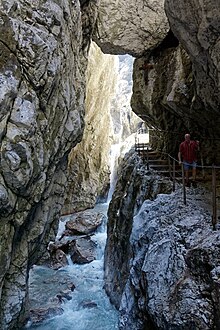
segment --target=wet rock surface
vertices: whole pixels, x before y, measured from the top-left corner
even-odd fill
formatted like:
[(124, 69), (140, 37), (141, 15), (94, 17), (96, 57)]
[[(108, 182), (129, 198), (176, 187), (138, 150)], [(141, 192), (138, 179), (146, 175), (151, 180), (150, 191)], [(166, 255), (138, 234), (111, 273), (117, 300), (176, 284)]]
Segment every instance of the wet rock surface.
[(57, 315), (61, 315), (63, 313), (63, 309), (60, 307), (50, 307), (46, 308), (41, 308), (34, 310), (30, 310), (30, 319), (32, 323), (32, 324), (36, 324), (36, 325), (41, 323), (47, 319), (51, 317), (53, 317)]
[(105, 270), (105, 288), (112, 302), (119, 308), (122, 293), (124, 289), (129, 273), (129, 267), (130, 259), (132, 255), (132, 251), (129, 239), (132, 229), (133, 217), (138, 211), (145, 199), (149, 199), (153, 200), (160, 193), (167, 193), (171, 192), (172, 184), (167, 178), (160, 178), (157, 173), (148, 171), (146, 163), (145, 163), (132, 151), (126, 155), (119, 170), (118, 179), (113, 197), (110, 203), (108, 213), (107, 240), (105, 252), (105, 260), (104, 264)]
[(45, 261), (46, 264), (54, 269), (58, 269), (67, 265), (68, 263), (67, 255), (69, 255), (73, 263), (81, 264), (88, 263), (96, 259), (96, 244), (91, 238), (95, 231), (102, 225), (105, 220), (106, 222), (106, 217), (103, 213), (94, 211), (95, 210), (91, 209), (73, 214), (68, 216), (61, 217), (61, 222), (66, 223), (63, 224), (64, 230), (60, 232), (60, 235), (55, 242), (50, 241), (48, 248), (50, 259)]
[[(120, 310), (120, 319), (119, 328), (136, 330), (147, 329), (217, 329), (219, 325), (219, 307), (216, 303), (219, 299), (219, 286), (220, 240), (219, 224), (215, 232), (212, 225), (212, 212), (210, 192), (199, 183), (197, 188), (186, 188), (187, 203), (184, 205), (182, 187), (178, 184), (175, 192), (159, 192), (150, 198), (146, 196), (135, 212), (131, 211), (128, 215), (126, 203), (117, 204), (117, 196), (123, 193), (124, 199), (134, 188), (135, 184), (133, 179), (133, 188), (123, 190), (119, 178), (113, 198), (109, 213), (110, 218), (108, 228), (109, 237), (107, 241), (106, 252), (106, 259), (108, 263), (105, 267), (105, 277), (106, 283), (105, 287), (111, 300)], [(151, 176), (155, 178), (153, 185), (157, 185), (161, 180), (167, 185), (165, 178)], [(139, 185), (147, 182), (146, 173), (140, 179)], [(115, 240), (117, 240), (117, 253), (113, 253), (115, 245)], [(132, 201), (137, 206), (138, 197)], [(124, 213), (123, 220), (123, 228), (120, 219)], [(136, 173), (136, 183), (139, 175)], [(114, 212), (114, 205), (117, 206)]]
[(71, 250), (71, 258), (73, 262), (81, 264), (87, 263), (92, 261), (96, 259), (96, 251), (95, 253), (96, 244), (89, 238), (83, 238), (75, 240), (73, 243), (72, 243), (70, 248)]

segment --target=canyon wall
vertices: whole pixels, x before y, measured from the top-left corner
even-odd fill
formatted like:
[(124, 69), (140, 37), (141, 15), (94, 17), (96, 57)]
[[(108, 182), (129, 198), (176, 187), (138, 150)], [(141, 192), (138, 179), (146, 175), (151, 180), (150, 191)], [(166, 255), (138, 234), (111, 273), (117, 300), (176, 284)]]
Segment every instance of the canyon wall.
[[(190, 132), (193, 138), (200, 140), (201, 150), (203, 161), (207, 164), (220, 164), (220, 157), (216, 150), (220, 150), (219, 141), (219, 64), (219, 26), (218, 22), (219, 14), (219, 6), (216, 0), (184, 3), (180, 1), (169, 0), (153, 2), (157, 9), (157, 19), (154, 19), (154, 15), (151, 11), (152, 7), (152, 1), (139, 2), (135, 5), (121, 1), (107, 3), (100, 1), (102, 10), (98, 17), (94, 38), (104, 52), (115, 53), (122, 53), (126, 52), (134, 55), (138, 58), (134, 65), (134, 85), (132, 101), (133, 111), (146, 121), (148, 125), (155, 130), (152, 134), (152, 142), (154, 146), (172, 154), (173, 156), (177, 156), (178, 146), (186, 132)], [(142, 14), (134, 17), (134, 13), (140, 13), (140, 5)], [(136, 41), (141, 42), (141, 46), (136, 47)], [(119, 6), (124, 8), (123, 16), (121, 12)], [(117, 42), (114, 41), (114, 35), (118, 35)], [(101, 26), (106, 33), (101, 33)], [(130, 22), (125, 27), (125, 21)], [(141, 25), (138, 23), (142, 16)], [(153, 34), (157, 31), (157, 37)], [(168, 27), (166, 19), (169, 23)], [(150, 31), (149, 35), (146, 31)]]
[(105, 288), (113, 304), (119, 308), (119, 330), (141, 330), (164, 329), (175, 330), (202, 329), (207, 330), (219, 328), (220, 322), (219, 291), (220, 235), (219, 230), (213, 230), (211, 224), (211, 203), (210, 192), (202, 188), (188, 189), (186, 206), (183, 201), (182, 187), (177, 183), (175, 192), (171, 192), (172, 188), (172, 183), (169, 179), (159, 175), (152, 170), (148, 170), (145, 162), (132, 151), (126, 157), (120, 167), (119, 176), (108, 213), (108, 234), (105, 252)]
[[(217, 329), (219, 325), (219, 310), (218, 269), (219, 261), (218, 232), (211, 232), (210, 225), (211, 214), (196, 205), (196, 196), (192, 195), (186, 209), (182, 210), (180, 192), (170, 196), (159, 196), (154, 202), (145, 194), (145, 190), (139, 195), (146, 201), (136, 209), (139, 197), (137, 193), (148, 176), (148, 172), (143, 172), (142, 180), (136, 185), (140, 175), (138, 168), (134, 170), (127, 158), (125, 164), (118, 180), (109, 211), (108, 236), (105, 258), (105, 287), (112, 302), (121, 310), (120, 329)], [(97, 41), (104, 52), (121, 53), (125, 51), (137, 57), (134, 64), (134, 83), (132, 101), (132, 108), (151, 128), (151, 140), (154, 146), (177, 157), (178, 146), (186, 132), (190, 132), (194, 138), (199, 139), (201, 144), (200, 156), (207, 165), (220, 164), (219, 67), (219, 5), (216, 0), (197, 2), (193, 0), (186, 2), (171, 0), (165, 0), (165, 9), (170, 29), (162, 25), (163, 33), (158, 28), (158, 37), (153, 44), (142, 40), (144, 50), (137, 46), (134, 53), (131, 38), (126, 45), (124, 34), (128, 32), (125, 27), (121, 31), (119, 26), (123, 26), (126, 19), (138, 27), (135, 19), (131, 20), (130, 5), (123, 2), (124, 12), (119, 19), (120, 10), (114, 15), (120, 2), (108, 3), (98, 17), (98, 28), (95, 30)], [(120, 31), (117, 43), (112, 40), (114, 31)], [(151, 19), (150, 15), (142, 21), (147, 28)], [(147, 0), (141, 10), (145, 11), (151, 2)], [(138, 35), (135, 40), (139, 40), (142, 33), (141, 29), (136, 29)], [(100, 26), (104, 26), (105, 34), (103, 37), (99, 30)], [(181, 211), (178, 215), (175, 210), (177, 201)], [(111, 33), (111, 25), (117, 28)], [(111, 20), (110, 9), (115, 18)]]
[(67, 157), (69, 150), (81, 140), (84, 127), (85, 74), (90, 37), (96, 16), (96, 2), (87, 3), (81, 6), (79, 2), (65, 0), (59, 4), (55, 1), (7, 1), (1, 1), (0, 8), (0, 130), (1, 147), (0, 166), (1, 170), (0, 181), (0, 215), (1, 219), (0, 234), (1, 238), (0, 255), (0, 299), (1, 303), (0, 310), (1, 329), (14, 329), (20, 321), (25, 319), (25, 307), (27, 299), (27, 282), (29, 269), (43, 250), (50, 237), (54, 237), (61, 208), (63, 203), (66, 180)]

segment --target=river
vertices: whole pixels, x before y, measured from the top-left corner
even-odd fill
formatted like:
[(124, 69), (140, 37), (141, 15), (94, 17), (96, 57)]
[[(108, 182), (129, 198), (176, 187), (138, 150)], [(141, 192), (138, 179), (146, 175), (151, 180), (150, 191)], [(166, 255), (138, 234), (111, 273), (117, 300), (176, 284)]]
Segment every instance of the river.
[[(104, 261), (104, 251), (106, 240), (106, 223), (100, 227), (92, 238), (97, 244), (97, 255), (94, 261), (83, 265), (73, 264), (69, 257), (69, 265), (56, 270), (43, 266), (34, 266), (30, 273), (29, 284), (30, 308), (39, 308), (43, 307), (44, 303), (56, 295), (59, 289), (63, 287), (68, 283), (73, 283), (75, 288), (60, 306), (63, 310), (62, 315), (57, 315), (46, 320), (38, 325), (33, 324), (29, 321), (24, 329), (51, 330), (109, 330), (118, 329), (118, 312), (110, 302), (103, 288), (104, 282), (103, 277), (104, 273), (103, 269)], [(107, 215), (108, 203), (104, 204), (97, 204), (94, 209)], [(61, 219), (59, 228), (58, 235), (62, 232), (66, 221), (68, 217)]]

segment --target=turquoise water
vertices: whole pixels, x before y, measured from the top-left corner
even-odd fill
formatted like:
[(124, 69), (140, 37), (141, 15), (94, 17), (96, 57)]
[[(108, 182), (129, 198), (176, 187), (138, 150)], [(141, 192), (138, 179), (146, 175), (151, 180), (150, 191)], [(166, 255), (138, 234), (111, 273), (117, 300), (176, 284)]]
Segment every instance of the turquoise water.
[[(52, 297), (55, 297), (57, 293), (65, 289), (68, 283), (73, 283), (75, 287), (74, 291), (70, 293), (71, 300), (64, 299), (63, 303), (59, 306), (64, 310), (63, 314), (51, 318), (37, 326), (30, 323), (27, 324), (26, 329), (49, 330), (109, 330), (118, 329), (118, 311), (111, 305), (107, 296), (103, 288), (104, 283), (103, 278), (104, 249), (106, 240), (106, 225), (103, 224), (92, 238), (97, 244), (97, 259), (88, 264), (80, 265), (70, 263), (69, 265), (58, 270), (53, 270), (49, 268), (40, 266), (34, 266), (30, 273), (29, 289), (30, 295), (30, 308), (38, 308), (47, 306)], [(95, 210), (106, 213), (108, 204), (97, 205)]]

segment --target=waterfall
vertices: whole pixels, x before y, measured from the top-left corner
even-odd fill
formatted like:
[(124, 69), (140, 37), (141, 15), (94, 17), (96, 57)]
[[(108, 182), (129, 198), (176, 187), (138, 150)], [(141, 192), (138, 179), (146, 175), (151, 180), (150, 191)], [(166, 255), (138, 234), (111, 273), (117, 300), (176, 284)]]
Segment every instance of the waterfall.
[(120, 154), (121, 144), (119, 143), (111, 146), (110, 157), (110, 188), (108, 193), (107, 202), (108, 203), (110, 202), (115, 188), (117, 177), (118, 159)]

